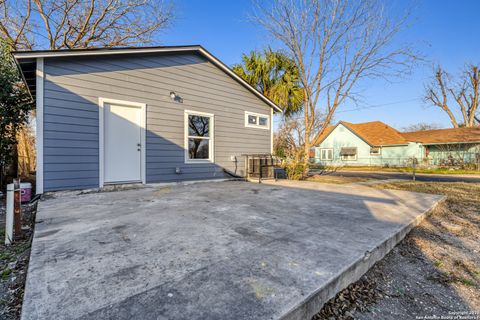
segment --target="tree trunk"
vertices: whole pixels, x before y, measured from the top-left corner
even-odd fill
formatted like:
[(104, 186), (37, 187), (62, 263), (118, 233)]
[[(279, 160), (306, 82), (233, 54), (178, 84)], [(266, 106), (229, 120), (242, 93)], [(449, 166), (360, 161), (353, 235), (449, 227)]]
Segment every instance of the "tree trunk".
[(304, 136), (304, 159), (303, 157), (304, 172), (303, 177), (305, 178), (308, 174), (309, 159), (310, 149), (311, 125), (310, 124), (311, 120), (312, 120), (309, 113), (309, 98), (307, 93), (305, 91), (304, 98), (304, 123), (305, 127)]

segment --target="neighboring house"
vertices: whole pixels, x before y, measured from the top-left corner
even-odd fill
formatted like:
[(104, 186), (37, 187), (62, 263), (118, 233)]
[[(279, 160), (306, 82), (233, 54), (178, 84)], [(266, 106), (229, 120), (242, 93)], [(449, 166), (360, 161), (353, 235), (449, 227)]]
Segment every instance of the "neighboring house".
[(14, 52), (14, 57), (36, 102), (37, 148), (37, 192), (102, 187), (107, 184), (130, 183), (150, 183), (221, 178), (228, 177), (227, 172), (245, 176), (244, 154), (270, 153), (272, 149), (272, 118), (274, 112), (281, 112), (280, 108), (231, 71), (228, 67), (200, 46), (68, 50)]
[(421, 165), (444, 165), (474, 162), (480, 151), (480, 127), (431, 130), (405, 133), (398, 131), (382, 122), (378, 121), (355, 124), (342, 121), (336, 125), (327, 128), (315, 150), (314, 162), (325, 165), (337, 165), (406, 166), (410, 164), (413, 158), (417, 159)]
[(413, 141), (421, 143), (423, 147), (423, 157), (432, 165), (454, 165), (461, 161), (464, 163), (474, 163), (479, 161), (480, 157), (480, 126), (478, 127), (442, 129), (400, 133), (409, 141)]

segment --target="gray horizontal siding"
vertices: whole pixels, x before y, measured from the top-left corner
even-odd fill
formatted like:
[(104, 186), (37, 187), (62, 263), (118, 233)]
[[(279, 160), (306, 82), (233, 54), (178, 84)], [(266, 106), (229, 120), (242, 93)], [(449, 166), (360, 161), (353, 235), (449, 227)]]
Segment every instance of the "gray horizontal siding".
[[(147, 103), (147, 138), (146, 142), (147, 182), (159, 182), (216, 178), (224, 177), (223, 169), (235, 170), (235, 163), (229, 159), (233, 154), (239, 160), (237, 173), (242, 174), (244, 166), (241, 154), (270, 152), (270, 130), (244, 128), (244, 111), (270, 114), (270, 107), (228, 75), (199, 55), (190, 53), (172, 55), (153, 54), (138, 56), (110, 56), (79, 58), (45, 59), (44, 113), (44, 146), (45, 190), (73, 189), (94, 187), (98, 186), (98, 101), (98, 97)], [(184, 164), (184, 110), (190, 110), (211, 113), (215, 116), (214, 148), (215, 152), (215, 164)], [(168, 95), (173, 90), (183, 98), (183, 103), (173, 102)], [(175, 173), (176, 168), (180, 168), (181, 174)]]

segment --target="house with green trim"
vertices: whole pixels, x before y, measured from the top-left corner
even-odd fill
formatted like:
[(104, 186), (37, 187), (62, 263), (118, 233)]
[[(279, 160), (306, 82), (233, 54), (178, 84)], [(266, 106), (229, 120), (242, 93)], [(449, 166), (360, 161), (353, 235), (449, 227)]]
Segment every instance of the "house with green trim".
[(384, 123), (377, 121), (356, 124), (341, 121), (335, 125), (327, 128), (320, 138), (320, 142), (314, 149), (313, 163), (336, 166), (410, 166), (414, 158), (419, 165), (430, 166), (459, 166), (477, 162), (480, 156), (480, 127), (431, 130), (412, 132), (400, 132)]

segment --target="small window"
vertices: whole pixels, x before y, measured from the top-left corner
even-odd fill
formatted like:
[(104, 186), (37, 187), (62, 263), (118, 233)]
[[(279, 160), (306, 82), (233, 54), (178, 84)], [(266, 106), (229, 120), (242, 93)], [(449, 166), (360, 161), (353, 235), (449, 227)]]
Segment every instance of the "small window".
[(321, 160), (325, 160), (329, 161), (333, 160), (333, 149), (329, 148), (323, 148), (321, 149), (320, 150), (320, 158)]
[(194, 162), (211, 162), (213, 158), (213, 115), (209, 114), (197, 113), (186, 111), (185, 114), (185, 134), (186, 132), (185, 141), (185, 163)]
[(381, 148), (379, 147), (372, 147), (370, 151), (370, 154), (373, 155), (380, 155), (381, 153)]
[(245, 112), (245, 126), (248, 127), (256, 128), (269, 129), (270, 127), (270, 117), (267, 115), (258, 114), (250, 112)]
[(357, 148), (355, 147), (342, 147), (340, 152), (341, 158), (342, 160), (349, 161), (356, 160), (357, 158)]

